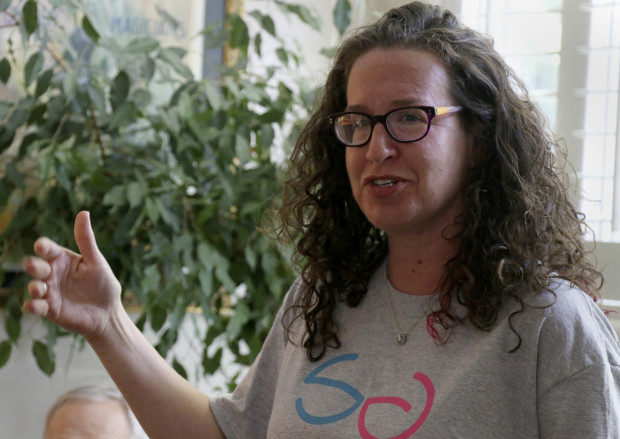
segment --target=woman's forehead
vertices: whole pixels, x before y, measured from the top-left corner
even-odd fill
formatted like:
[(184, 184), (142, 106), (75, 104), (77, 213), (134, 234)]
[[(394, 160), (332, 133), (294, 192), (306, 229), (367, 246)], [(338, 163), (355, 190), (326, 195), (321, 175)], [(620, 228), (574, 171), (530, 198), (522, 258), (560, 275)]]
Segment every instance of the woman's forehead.
[(385, 105), (395, 106), (414, 105), (448, 105), (453, 104), (450, 93), (450, 76), (439, 57), (429, 52), (415, 49), (404, 49), (400, 48), (388, 49), (381, 48), (368, 51), (356, 59), (352, 66), (347, 83), (347, 107), (353, 107), (373, 105), (378, 98)]

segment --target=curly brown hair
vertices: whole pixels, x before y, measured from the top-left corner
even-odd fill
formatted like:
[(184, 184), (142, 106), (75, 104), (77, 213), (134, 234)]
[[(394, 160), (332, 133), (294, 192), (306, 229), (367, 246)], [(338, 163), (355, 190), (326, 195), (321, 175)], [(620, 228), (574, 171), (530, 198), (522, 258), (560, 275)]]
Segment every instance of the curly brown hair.
[(283, 187), (283, 200), (278, 212), (279, 236), (295, 241), (295, 259), (306, 289), (295, 305), (305, 323), (304, 347), (310, 360), (320, 360), (328, 347), (339, 347), (338, 328), (333, 316), (338, 302), (357, 307), (365, 295), (370, 277), (388, 254), (387, 237), (368, 221), (354, 200), (345, 166), (345, 148), (336, 140), (329, 123), (329, 115), (344, 110), (347, 104), (346, 86), (351, 67), (360, 56), (372, 49), (404, 48), (427, 51), (439, 57), (452, 77), (451, 92), (457, 103), (466, 109), (460, 115), (473, 139), (476, 163), (470, 170), (465, 191), (466, 213), (458, 220), (462, 227), (460, 252), (447, 263), (441, 286), (441, 308), (433, 314), (433, 322), (447, 328), (463, 321), (450, 313), (449, 291), (456, 285), (457, 298), (468, 310), (466, 318), (482, 330), (489, 330), (496, 322), (499, 310), (509, 297), (516, 299), (524, 310), (526, 292), (538, 293), (548, 289), (553, 276), (567, 279), (596, 299), (602, 283), (602, 274), (589, 262), (583, 239), (587, 226), (571, 200), (567, 175), (557, 161), (562, 155), (562, 148), (551, 133), (540, 110), (529, 100), (526, 88), (495, 50), (491, 38), (462, 25), (451, 12), (419, 1), (389, 11), (375, 24), (362, 28), (344, 41), (337, 54), (323, 90), (319, 106), (301, 133), (290, 158), (289, 176)]

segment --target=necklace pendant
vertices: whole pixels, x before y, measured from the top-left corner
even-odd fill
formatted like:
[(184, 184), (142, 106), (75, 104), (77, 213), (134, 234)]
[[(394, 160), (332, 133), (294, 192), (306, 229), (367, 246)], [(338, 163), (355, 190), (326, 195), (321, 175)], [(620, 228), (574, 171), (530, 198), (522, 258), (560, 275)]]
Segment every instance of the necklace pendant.
[(403, 345), (406, 343), (407, 339), (407, 334), (399, 333), (396, 338), (398, 343), (398, 344)]

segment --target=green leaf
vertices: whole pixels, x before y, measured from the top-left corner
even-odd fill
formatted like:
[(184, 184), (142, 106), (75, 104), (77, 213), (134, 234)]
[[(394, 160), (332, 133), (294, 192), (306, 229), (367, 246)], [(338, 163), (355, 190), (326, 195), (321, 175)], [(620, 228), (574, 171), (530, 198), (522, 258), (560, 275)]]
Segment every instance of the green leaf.
[(37, 84), (35, 93), (35, 97), (38, 98), (45, 93), (48, 89), (50, 85), (51, 81), (53, 77), (53, 69), (48, 69), (39, 76), (37, 80)]
[(137, 209), (127, 209), (127, 210), (122, 217), (117, 223), (112, 236), (115, 244), (119, 246), (124, 246), (131, 241), (135, 234), (134, 230), (141, 220), (140, 216), (141, 212)]
[(281, 47), (276, 50), (276, 52), (277, 56), (281, 63), (285, 65), (288, 64), (288, 55), (285, 49)]
[(147, 107), (151, 101), (151, 95), (147, 90), (141, 89), (136, 89), (132, 94), (132, 99), (138, 108)]
[(241, 133), (237, 133), (235, 136), (235, 150), (236, 156), (240, 161), (242, 165), (247, 164), (251, 159), (251, 151), (250, 146), (249, 139)]
[[(200, 286), (201, 297), (208, 298), (212, 297), (213, 291), (213, 273), (210, 268), (206, 269), (202, 265), (199, 271), (198, 278)], [(209, 309), (208, 305), (205, 309)]]
[(144, 58), (140, 64), (140, 71), (145, 81), (148, 82), (154, 77), (156, 69), (156, 62), (149, 56)]
[(256, 134), (258, 134), (257, 141), (257, 146), (264, 149), (268, 150), (274, 142), (275, 134), (274, 129), (270, 123), (262, 123), (260, 131)]
[(256, 269), (258, 257), (256, 252), (252, 246), (246, 246), (245, 251), (245, 259), (247, 263), (251, 270), (255, 270)]
[(74, 71), (70, 71), (65, 74), (63, 81), (63, 90), (66, 96), (66, 99), (69, 101), (73, 100), (75, 97), (78, 89), (77, 76)]
[(27, 62), (24, 70), (24, 74), (26, 86), (30, 85), (38, 76), (42, 69), (44, 60), (43, 56), (37, 52), (30, 56)]
[[(63, 189), (68, 193), (73, 194), (73, 190), (71, 180), (67, 171), (67, 166), (63, 163), (58, 163), (55, 170), (55, 175), (58, 182)], [(67, 143), (69, 142), (64, 142)]]
[(41, 180), (44, 181), (51, 177), (54, 169), (55, 162), (55, 158), (49, 149), (41, 152), (38, 157), (38, 174)]
[(159, 342), (156, 347), (156, 349), (161, 356), (165, 358), (170, 349), (173, 347), (177, 340), (178, 336), (178, 331), (171, 328), (166, 329), (160, 338)]
[(122, 206), (127, 201), (126, 195), (126, 191), (124, 185), (119, 185), (114, 187), (109, 191), (105, 194), (102, 201), (104, 206), (116, 206), (114, 207)]
[(104, 110), (106, 106), (106, 97), (104, 91), (98, 86), (91, 84), (87, 84), (87, 92), (91, 102), (96, 109)]
[(270, 16), (266, 15), (263, 15), (261, 22), (263, 29), (273, 36), (276, 36), (276, 32), (275, 25), (273, 20)]
[(273, 20), (270, 16), (262, 14), (261, 12), (255, 10), (250, 13), (251, 16), (256, 19), (256, 21), (260, 24), (262, 28), (270, 34), (275, 37), (276, 33), (275, 25)]
[(148, 266), (144, 270), (144, 275), (141, 280), (141, 284), (142, 290), (147, 291), (156, 291), (161, 284), (161, 275), (159, 271), (159, 267), (156, 263)]
[(168, 13), (165, 9), (158, 6), (157, 5), (157, 10), (159, 15), (163, 18), (165, 22), (169, 24), (172, 28), (172, 29), (176, 30), (179, 28), (180, 24), (178, 20)]
[(84, 15), (83, 19), (82, 20), (82, 27), (85, 32), (90, 39), (94, 42), (97, 43), (100, 37), (99, 33), (96, 30), (93, 26), (88, 16)]
[(313, 29), (319, 31), (320, 29), (320, 20), (307, 7), (297, 4), (289, 4), (281, 0), (277, 0), (276, 3), (280, 9), (287, 13), (291, 13), (295, 15), (303, 22), (309, 25)]
[(110, 94), (110, 100), (113, 110), (115, 110), (126, 100), (129, 93), (130, 84), (130, 80), (128, 74), (124, 71), (121, 70), (115, 77), (112, 83)]
[(273, 108), (275, 109), (270, 109), (270, 110), (259, 116), (259, 120), (264, 124), (273, 123), (282, 123), (286, 115), (284, 111)]
[(55, 369), (55, 361), (53, 355), (48, 346), (40, 341), (33, 341), (32, 352), (35, 358), (37, 365), (42, 372), (51, 377)]
[(26, 123), (28, 119), (29, 115), (29, 111), (25, 108), (18, 105), (14, 107), (13, 111), (9, 113), (9, 119), (6, 125), (7, 128), (13, 131), (20, 129), (22, 125)]
[(136, 327), (142, 332), (144, 331), (144, 327), (146, 322), (146, 314), (144, 313), (143, 312), (135, 323)]
[(109, 129), (116, 129), (128, 123), (133, 120), (135, 112), (135, 106), (133, 102), (129, 101), (124, 101), (113, 113), (109, 123)]
[(160, 211), (162, 219), (163, 219), (164, 223), (168, 224), (175, 232), (179, 230), (180, 226), (179, 225), (179, 219), (177, 215), (168, 209), (162, 204), (160, 207)]
[(1, 81), (6, 84), (10, 78), (11, 72), (11, 66), (7, 58), (5, 56), (0, 62), (0, 81)]
[(5, 178), (16, 186), (23, 189), (25, 181), (25, 177), (12, 162), (8, 162), (6, 166), (5, 172), (6, 174)]
[(224, 102), (222, 93), (221, 93), (220, 89), (216, 88), (211, 81), (206, 81), (204, 87), (205, 85), (205, 92), (210, 105), (214, 109), (219, 111), (222, 107)]
[(319, 51), (321, 55), (325, 56), (326, 58), (333, 59), (335, 56), (337, 52), (337, 47), (332, 47), (328, 48), (324, 48)]
[(150, 317), (150, 323), (153, 330), (157, 332), (161, 329), (166, 321), (168, 314), (165, 308), (159, 305), (155, 305), (151, 310)]
[(186, 370), (182, 364), (175, 357), (172, 364), (173, 369), (186, 380), (188, 379), (188, 375)]
[(6, 340), (0, 343), (0, 368), (4, 366), (8, 361), (10, 357), (12, 348), (12, 345), (10, 341)]
[(179, 94), (178, 103), (178, 113), (180, 118), (184, 119), (191, 118), (194, 113), (193, 104), (192, 100), (188, 91), (185, 90)]
[(213, 356), (209, 357), (208, 354), (208, 349), (205, 348), (203, 355), (202, 361), (202, 365), (204, 369), (205, 374), (213, 374), (220, 367), (222, 358), (223, 351), (222, 348), (218, 348)]
[(161, 201), (159, 198), (155, 198), (147, 197), (145, 204), (145, 209), (147, 217), (151, 220), (152, 223), (157, 223), (160, 217), (160, 208), (159, 208)]
[(183, 63), (182, 58), (177, 51), (169, 48), (163, 48), (159, 53), (159, 58), (168, 63), (171, 67), (185, 78), (188, 79), (193, 79), (193, 74), (189, 68)]
[(333, 22), (337, 29), (340, 35), (343, 35), (346, 30), (351, 22), (351, 5), (349, 0), (338, 0), (334, 8), (333, 13)]
[[(44, 124), (44, 118), (47, 108), (47, 104), (40, 104), (31, 108), (30, 114), (28, 120), (28, 124), (38, 126)], [(30, 133), (33, 141), (38, 138), (37, 134)], [(22, 147), (27, 146), (23, 140), (22, 142)], [(29, 141), (32, 139), (28, 139)]]
[(254, 41), (254, 46), (256, 54), (260, 57), (262, 57), (262, 36), (260, 33), (256, 35)]
[(234, 340), (238, 338), (244, 325), (248, 322), (250, 314), (249, 307), (243, 302), (239, 302), (235, 307), (233, 316), (230, 320), (226, 330), (228, 340)]
[(160, 43), (156, 40), (152, 38), (148, 37), (139, 37), (131, 40), (124, 48), (124, 52), (128, 54), (146, 54), (152, 52), (160, 47)]
[(5, 328), (9, 337), (11, 341), (16, 342), (20, 335), (21, 329), (20, 320), (8, 314), (5, 321)]
[(127, 187), (127, 198), (129, 202), (131, 208), (137, 207), (142, 204), (147, 193), (148, 189), (144, 183), (140, 182), (131, 182)]
[(26, 31), (27, 35), (31, 35), (37, 28), (38, 24), (38, 11), (37, 4), (35, 0), (28, 0), (25, 4), (22, 10), (24, 27)]
[(0, 12), (7, 10), (9, 8), (11, 1), (12, 0), (0, 0)]
[(199, 261), (208, 267), (215, 268), (215, 273), (216, 277), (222, 284), (226, 290), (233, 291), (236, 285), (230, 276), (228, 272), (231, 263), (215, 248), (206, 242), (201, 242), (198, 246), (198, 255)]
[(240, 16), (236, 14), (230, 14), (227, 19), (228, 24), (231, 30), (229, 42), (231, 48), (237, 49), (241, 50), (244, 55), (247, 55), (247, 50), (249, 45), (250, 39), (249, 32), (248, 28), (246, 24)]

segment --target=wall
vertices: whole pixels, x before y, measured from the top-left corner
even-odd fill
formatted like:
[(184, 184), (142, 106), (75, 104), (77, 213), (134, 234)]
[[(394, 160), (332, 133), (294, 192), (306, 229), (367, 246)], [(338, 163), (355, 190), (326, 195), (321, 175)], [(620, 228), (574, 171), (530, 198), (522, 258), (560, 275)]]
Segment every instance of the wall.
[[(45, 337), (45, 328), (40, 319), (26, 315), (22, 322), (22, 330), (25, 335), (13, 350), (10, 360), (0, 371), (0, 439), (34, 439), (42, 437), (45, 418), (48, 409), (58, 396), (76, 387), (84, 385), (114, 386), (96, 355), (87, 344), (80, 348), (70, 337), (58, 340), (55, 350), (56, 360), (56, 372), (50, 377), (45, 376), (37, 367), (31, 352), (31, 341)], [(202, 376), (199, 369), (200, 357), (192, 348), (195, 342), (203, 338), (206, 328), (202, 320), (189, 314), (179, 332), (179, 341), (173, 352), (178, 358), (182, 358), (188, 373), (188, 380), (205, 393), (213, 395), (223, 392), (228, 379), (238, 373), (242, 374), (248, 369), (233, 364), (225, 351), (222, 359), (223, 371), (207, 377)], [(138, 424), (135, 439), (146, 438)], [(7, 339), (3, 324), (0, 330), (0, 340)], [(216, 349), (223, 344), (223, 340), (215, 340), (213, 348)], [(150, 340), (154, 340), (152, 332), (147, 329), (145, 333)], [(0, 310), (0, 322), (4, 321), (4, 312)], [(132, 317), (137, 318), (137, 314), (132, 313)]]

